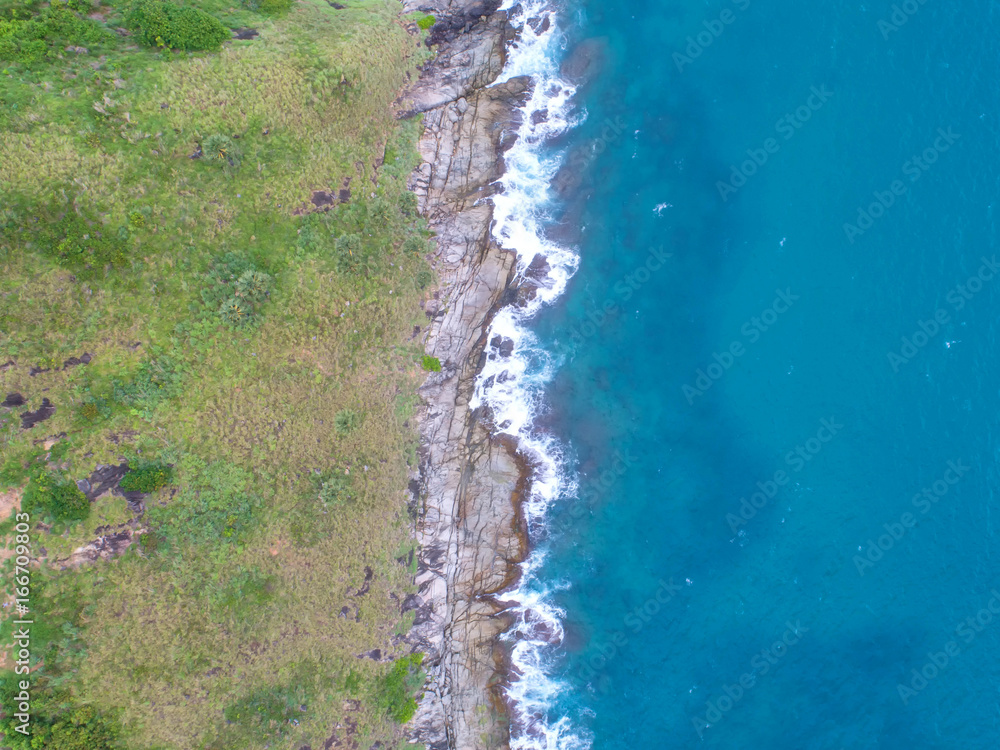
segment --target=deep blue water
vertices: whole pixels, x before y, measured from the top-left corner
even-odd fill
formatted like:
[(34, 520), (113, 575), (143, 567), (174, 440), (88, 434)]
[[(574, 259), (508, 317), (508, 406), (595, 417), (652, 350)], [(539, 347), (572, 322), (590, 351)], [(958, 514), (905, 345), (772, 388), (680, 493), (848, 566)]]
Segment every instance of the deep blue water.
[[(841, 748), (988, 748), (1000, 746), (1000, 599), (990, 600), (1000, 588), (1000, 550), (995, 531), (1000, 370), (996, 206), (1000, 184), (1000, 3), (983, 0), (929, 0), (893, 29), (893, 3), (783, 0), (582, 0), (570, 41), (593, 40), (602, 51), (597, 75), (578, 95), (588, 119), (558, 146), (572, 153), (600, 144), (568, 201), (567, 228), (579, 227), (580, 268), (563, 298), (536, 318), (535, 331), (546, 345), (567, 353), (567, 362), (548, 387), (545, 427), (569, 447), (581, 492), (554, 505), (540, 579), (566, 584), (552, 598), (564, 611), (566, 635), (553, 671), (566, 685), (550, 711), (590, 735), (594, 748), (748, 748), (837, 750)], [(719, 187), (753, 156), (743, 171), (751, 173), (734, 191)], [(699, 31), (711, 43), (680, 60)]]

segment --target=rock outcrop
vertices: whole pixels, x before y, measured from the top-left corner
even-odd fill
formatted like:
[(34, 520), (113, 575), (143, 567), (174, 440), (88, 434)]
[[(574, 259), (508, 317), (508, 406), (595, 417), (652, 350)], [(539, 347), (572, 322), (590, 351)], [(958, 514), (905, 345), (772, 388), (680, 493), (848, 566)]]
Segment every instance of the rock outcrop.
[(442, 372), (432, 374), (422, 388), (419, 420), (422, 439), (419, 513), (416, 534), (420, 547), (416, 597), (408, 599), (408, 608), (416, 609), (415, 624), (407, 640), (425, 654), (430, 676), (425, 696), (411, 725), (412, 738), (435, 750), (507, 747), (510, 733), (499, 688), (505, 678), (505, 656), (497, 637), (508, 625), (498, 594), (509, 587), (526, 552), (526, 541), (520, 530), (518, 499), (527, 474), (510, 445), (491, 436), (489, 427), (469, 405), (486, 342), (488, 322), (515, 278), (515, 256), (496, 245), (490, 235), (493, 207), (488, 200), (502, 171), (502, 154), (514, 139), (531, 81), (522, 78), (491, 86), (503, 69), (506, 42), (513, 36), (505, 14), (481, 3), (442, 0), (419, 5), (419, 10), (434, 13), (438, 20), (430, 35), (439, 45), (438, 55), (397, 105), (401, 117), (423, 112), (425, 130), (418, 146), (424, 163), (411, 177), (411, 186), (438, 240), (433, 259), (440, 289), (427, 304), (426, 350), (442, 362)]

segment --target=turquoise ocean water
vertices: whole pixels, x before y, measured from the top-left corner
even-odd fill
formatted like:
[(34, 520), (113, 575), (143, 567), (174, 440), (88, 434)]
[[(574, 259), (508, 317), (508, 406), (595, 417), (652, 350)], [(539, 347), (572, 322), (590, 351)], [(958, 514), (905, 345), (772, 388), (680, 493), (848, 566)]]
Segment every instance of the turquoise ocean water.
[(558, 57), (585, 40), (593, 54), (595, 75), (575, 93), (580, 123), (546, 145), (574, 175), (546, 209), (550, 242), (572, 248), (579, 265), (561, 293), (532, 315), (525, 377), (539, 382), (531, 429), (555, 441), (561, 478), (534, 524), (535, 554), (520, 593), (546, 603), (562, 624), (559, 639), (539, 638), (516, 692), (529, 707), (514, 735), (517, 747), (859, 749), (1000, 747), (1000, 562), (997, 454), (1000, 437), (1000, 271), (996, 217), (1000, 195), (1000, 3), (985, 0), (886, 2), (580, 0), (560, 13), (564, 39), (549, 50)]

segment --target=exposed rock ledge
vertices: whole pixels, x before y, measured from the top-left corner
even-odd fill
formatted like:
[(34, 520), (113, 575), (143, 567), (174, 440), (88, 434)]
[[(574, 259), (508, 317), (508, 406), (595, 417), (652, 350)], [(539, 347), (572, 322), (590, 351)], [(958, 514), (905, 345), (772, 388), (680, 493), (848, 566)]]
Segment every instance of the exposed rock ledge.
[(431, 33), (439, 52), (418, 81), (397, 103), (401, 117), (423, 112), (425, 129), (419, 145), (424, 164), (411, 176), (411, 186), (438, 239), (433, 261), (439, 280), (439, 293), (427, 305), (426, 351), (442, 360), (443, 371), (431, 375), (421, 390), (420, 429), (422, 438), (419, 517), (415, 535), (420, 546), (415, 624), (407, 640), (426, 655), (430, 678), (425, 696), (410, 727), (411, 739), (435, 750), (507, 747), (510, 732), (499, 688), (505, 676), (505, 656), (496, 638), (509, 625), (496, 595), (512, 583), (516, 565), (526, 554), (517, 505), (526, 474), (510, 446), (495, 438), (469, 406), (491, 316), (514, 281), (515, 257), (490, 239), (493, 205), (486, 200), (502, 170), (502, 153), (512, 142), (531, 81), (523, 77), (493, 86), (504, 66), (506, 42), (513, 36), (505, 13), (483, 3), (464, 0), (415, 0), (405, 8), (433, 13), (438, 20)]

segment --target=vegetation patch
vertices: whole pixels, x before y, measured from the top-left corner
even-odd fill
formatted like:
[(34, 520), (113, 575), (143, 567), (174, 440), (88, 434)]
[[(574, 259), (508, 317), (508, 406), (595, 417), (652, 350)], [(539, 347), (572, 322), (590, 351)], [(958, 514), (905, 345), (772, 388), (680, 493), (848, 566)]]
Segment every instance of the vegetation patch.
[(380, 680), (376, 688), (376, 701), (378, 706), (387, 713), (390, 718), (401, 724), (408, 722), (413, 716), (417, 707), (417, 695), (421, 690), (426, 677), (422, 670), (423, 654), (416, 653), (396, 661), (387, 675)]
[(189, 6), (179, 6), (165, 0), (135, 0), (124, 18), (128, 27), (136, 32), (139, 39), (149, 46), (181, 50), (216, 50), (231, 35), (228, 29), (215, 17), (198, 8)]
[(170, 483), (172, 478), (172, 469), (169, 465), (158, 463), (140, 463), (134, 466), (130, 464), (130, 470), (120, 481), (118, 486), (124, 492), (141, 492), (147, 494), (155, 492)]
[[(32, 508), (32, 549), (48, 551), (32, 567), (33, 724), (45, 748), (104, 750), (222, 750), (324, 746), (338, 725), (338, 743), (406, 748), (406, 734), (378, 701), (389, 665), (356, 655), (376, 650), (399, 657), (398, 633), (406, 626), (397, 603), (414, 590), (412, 569), (396, 560), (410, 538), (405, 489), (416, 455), (412, 422), (421, 353), (411, 331), (426, 321), (420, 305), (431, 277), (425, 258), (430, 234), (405, 186), (420, 157), (415, 150), (421, 122), (396, 120), (392, 103), (430, 53), (400, 22), (400, 5), (388, 0), (354, 0), (343, 10), (315, 0), (252, 8), (219, 0), (177, 0), (176, 4), (72, 1), (67, 12), (98, 35), (91, 44), (62, 31), (39, 39), (34, 53), (0, 63), (0, 394), (24, 394), (25, 402), (0, 413), (0, 483)], [(120, 474), (123, 461), (130, 468), (117, 486), (146, 495), (140, 528), (123, 497), (104, 491), (83, 520), (58, 520), (49, 508), (84, 508), (72, 480)], [(57, 562), (97, 538), (137, 535), (120, 556), (62, 570)], [(34, 0), (0, 0), (2, 20), (47, 24), (59, 5)], [(44, 404), (48, 419), (23, 430), (19, 416)], [(253, 42), (226, 43), (230, 28), (260, 30)], [(9, 609), (0, 612), (0, 642), (11, 643)], [(85, 351), (93, 357), (85, 367), (62, 365)], [(13, 520), (0, 525), (10, 550)], [(310, 200), (317, 191), (332, 198), (320, 207)]]
[(40, 467), (32, 473), (22, 498), (21, 507), (22, 511), (38, 518), (44, 517), (60, 521), (74, 522), (85, 519), (91, 513), (89, 500), (73, 481)]

